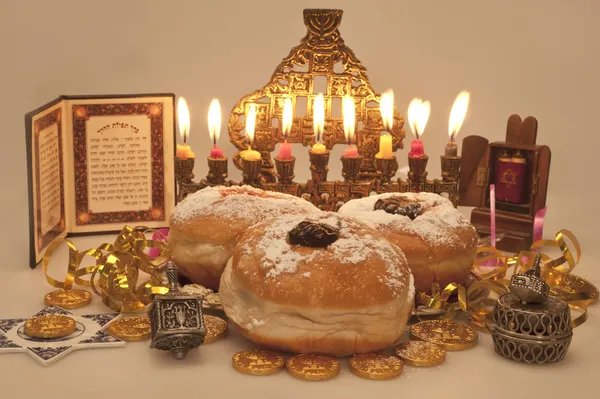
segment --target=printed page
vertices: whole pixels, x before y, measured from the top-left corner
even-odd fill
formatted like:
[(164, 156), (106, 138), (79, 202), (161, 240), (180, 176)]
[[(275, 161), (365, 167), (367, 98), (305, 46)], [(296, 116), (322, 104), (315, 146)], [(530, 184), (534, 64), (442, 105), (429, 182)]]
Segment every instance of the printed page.
[(30, 199), (33, 203), (34, 225), (34, 241), (36, 261), (39, 261), (47, 245), (51, 243), (53, 239), (65, 232), (65, 203), (63, 169), (64, 169), (62, 145), (63, 137), (63, 128), (62, 124), (63, 104), (59, 103), (32, 117), (32, 143), (32, 165), (31, 169), (33, 185), (33, 195)]
[(72, 181), (73, 206), (68, 208), (69, 215), (73, 215), (69, 231), (76, 233), (120, 230), (124, 225), (158, 227), (168, 226), (168, 218), (174, 206), (173, 159), (173, 97), (138, 97), (134, 98), (72, 99), (68, 103), (70, 128), (72, 135)]

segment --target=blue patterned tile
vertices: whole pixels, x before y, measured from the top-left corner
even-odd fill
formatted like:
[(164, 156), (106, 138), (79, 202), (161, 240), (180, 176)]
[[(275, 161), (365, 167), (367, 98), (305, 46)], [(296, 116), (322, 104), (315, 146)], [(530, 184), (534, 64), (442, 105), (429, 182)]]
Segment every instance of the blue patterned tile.
[(113, 342), (121, 342), (123, 341), (119, 339), (114, 337), (103, 331), (98, 331), (95, 335), (87, 339), (80, 341), (79, 344), (97, 344)]
[(104, 326), (118, 316), (117, 312), (112, 314), (102, 314), (86, 315), (80, 316), (95, 321), (98, 325), (102, 327)]
[(31, 317), (36, 317), (49, 314), (56, 314), (69, 316), (73, 314), (59, 307), (55, 306), (48, 306), (42, 310)]
[(2, 335), (0, 335), (0, 348), (20, 348), (22, 347), (9, 340), (6, 336)]
[(38, 347), (29, 347), (28, 349), (36, 355), (45, 360), (49, 360), (57, 356), (61, 353), (71, 348), (71, 346), (65, 346), (61, 347), (50, 348)]
[(28, 319), (6, 319), (4, 320), (0, 320), (0, 330), (7, 332), (14, 327), (20, 323), (21, 323), (27, 320)]

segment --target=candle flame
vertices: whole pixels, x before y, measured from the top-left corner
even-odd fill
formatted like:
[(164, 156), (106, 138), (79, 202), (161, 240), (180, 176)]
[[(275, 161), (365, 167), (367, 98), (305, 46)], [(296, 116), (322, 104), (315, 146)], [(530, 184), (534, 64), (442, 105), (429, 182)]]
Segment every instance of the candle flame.
[(215, 145), (218, 139), (219, 139), (221, 126), (221, 109), (219, 101), (215, 97), (211, 102), (208, 113), (208, 122), (209, 134), (212, 141)]
[(286, 98), (284, 101), (282, 126), (284, 138), (287, 139), (288, 135), (291, 130), (292, 125), (293, 117), (292, 103), (291, 98)]
[(385, 92), (381, 95), (380, 102), (380, 111), (384, 128), (387, 132), (391, 129), (393, 124), (394, 102), (394, 92), (390, 89)]
[(189, 111), (186, 100), (182, 97), (179, 97), (178, 101), (177, 112), (177, 117), (180, 135), (181, 135), (184, 142), (185, 144), (189, 136), (190, 124), (190, 116)]
[(325, 110), (324, 97), (320, 92), (316, 98), (315, 98), (313, 106), (313, 127), (317, 142), (321, 139), (324, 129)]
[(256, 104), (250, 104), (248, 110), (246, 117), (245, 127), (247, 138), (248, 136), (249, 144), (252, 145), (254, 138), (255, 133), (256, 113)]
[(422, 136), (430, 115), (431, 107), (429, 101), (424, 101), (418, 98), (414, 98), (411, 102), (408, 109), (408, 116), (409, 124), (414, 135), (418, 140)]
[(350, 96), (347, 95), (343, 97), (343, 118), (344, 134), (347, 142), (350, 144), (355, 134), (355, 104), (354, 99)]
[(456, 98), (450, 113), (449, 122), (449, 134), (451, 141), (458, 134), (461, 128), (468, 109), (469, 102), (470, 98), (470, 93), (466, 91), (461, 91)]

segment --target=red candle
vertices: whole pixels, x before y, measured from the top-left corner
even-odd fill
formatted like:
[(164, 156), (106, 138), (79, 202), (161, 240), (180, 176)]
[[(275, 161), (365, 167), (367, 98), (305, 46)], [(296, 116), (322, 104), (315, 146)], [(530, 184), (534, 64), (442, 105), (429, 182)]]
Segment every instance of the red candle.
[(358, 150), (356, 146), (348, 146), (345, 151), (344, 156), (347, 157), (358, 157), (359, 155)]
[(285, 98), (283, 108), (282, 129), (284, 138), (284, 142), (280, 146), (278, 156), (279, 160), (290, 160), (292, 157), (292, 152), (291, 145), (287, 141), (288, 136), (292, 126), (293, 116), (293, 112), (291, 98)]
[(210, 154), (210, 158), (224, 158), (223, 150), (215, 145), (211, 150)]
[(411, 142), (411, 149), (409, 153), (409, 156), (415, 158), (419, 158), (426, 154), (424, 154), (424, 146), (423, 142), (419, 139), (413, 139)]
[(282, 143), (281, 144), (279, 149), (278, 158), (281, 160), (288, 160), (292, 158), (292, 151), (291, 144), (286, 141)]

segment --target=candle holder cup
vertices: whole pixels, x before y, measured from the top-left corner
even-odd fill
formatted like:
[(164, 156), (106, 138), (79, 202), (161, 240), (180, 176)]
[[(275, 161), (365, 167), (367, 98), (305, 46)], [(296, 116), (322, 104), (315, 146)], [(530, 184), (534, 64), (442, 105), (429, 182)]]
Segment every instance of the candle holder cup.
[(217, 158), (207, 157), (209, 171), (203, 183), (208, 186), (212, 186), (223, 185), (225, 181), (228, 176), (228, 159), (225, 157), (221, 158)]
[(443, 181), (454, 182), (458, 181), (460, 175), (461, 157), (457, 156), (441, 156), (441, 173)]
[(328, 168), (329, 156), (330, 154), (328, 150), (326, 153), (320, 154), (314, 153), (309, 150), (310, 169), (311, 173), (312, 179), (315, 183), (323, 182), (327, 180)]
[(293, 156), (289, 159), (282, 160), (278, 157), (274, 157), (277, 174), (278, 180), (280, 184), (289, 184), (293, 183), (294, 176), (295, 158)]
[(360, 172), (363, 160), (362, 156), (351, 157), (341, 156), (342, 166), (342, 175), (346, 181), (356, 181)]
[(395, 156), (391, 158), (376, 158), (375, 161), (378, 172), (381, 174), (381, 183), (386, 184), (390, 182), (396, 174), (398, 169), (398, 164), (397, 159)]
[(261, 183), (260, 175), (262, 166), (262, 159), (254, 160), (247, 160), (242, 158), (242, 166), (243, 184), (250, 185), (256, 187), (260, 187)]
[(420, 157), (408, 157), (409, 165), (409, 169), (408, 178), (411, 183), (416, 184), (425, 182), (427, 174), (426, 168), (428, 160), (428, 155), (424, 155)]
[(175, 161), (174, 165), (176, 178), (180, 181), (184, 183), (191, 183), (194, 177), (193, 171), (195, 163), (195, 158), (183, 158), (175, 157)]

